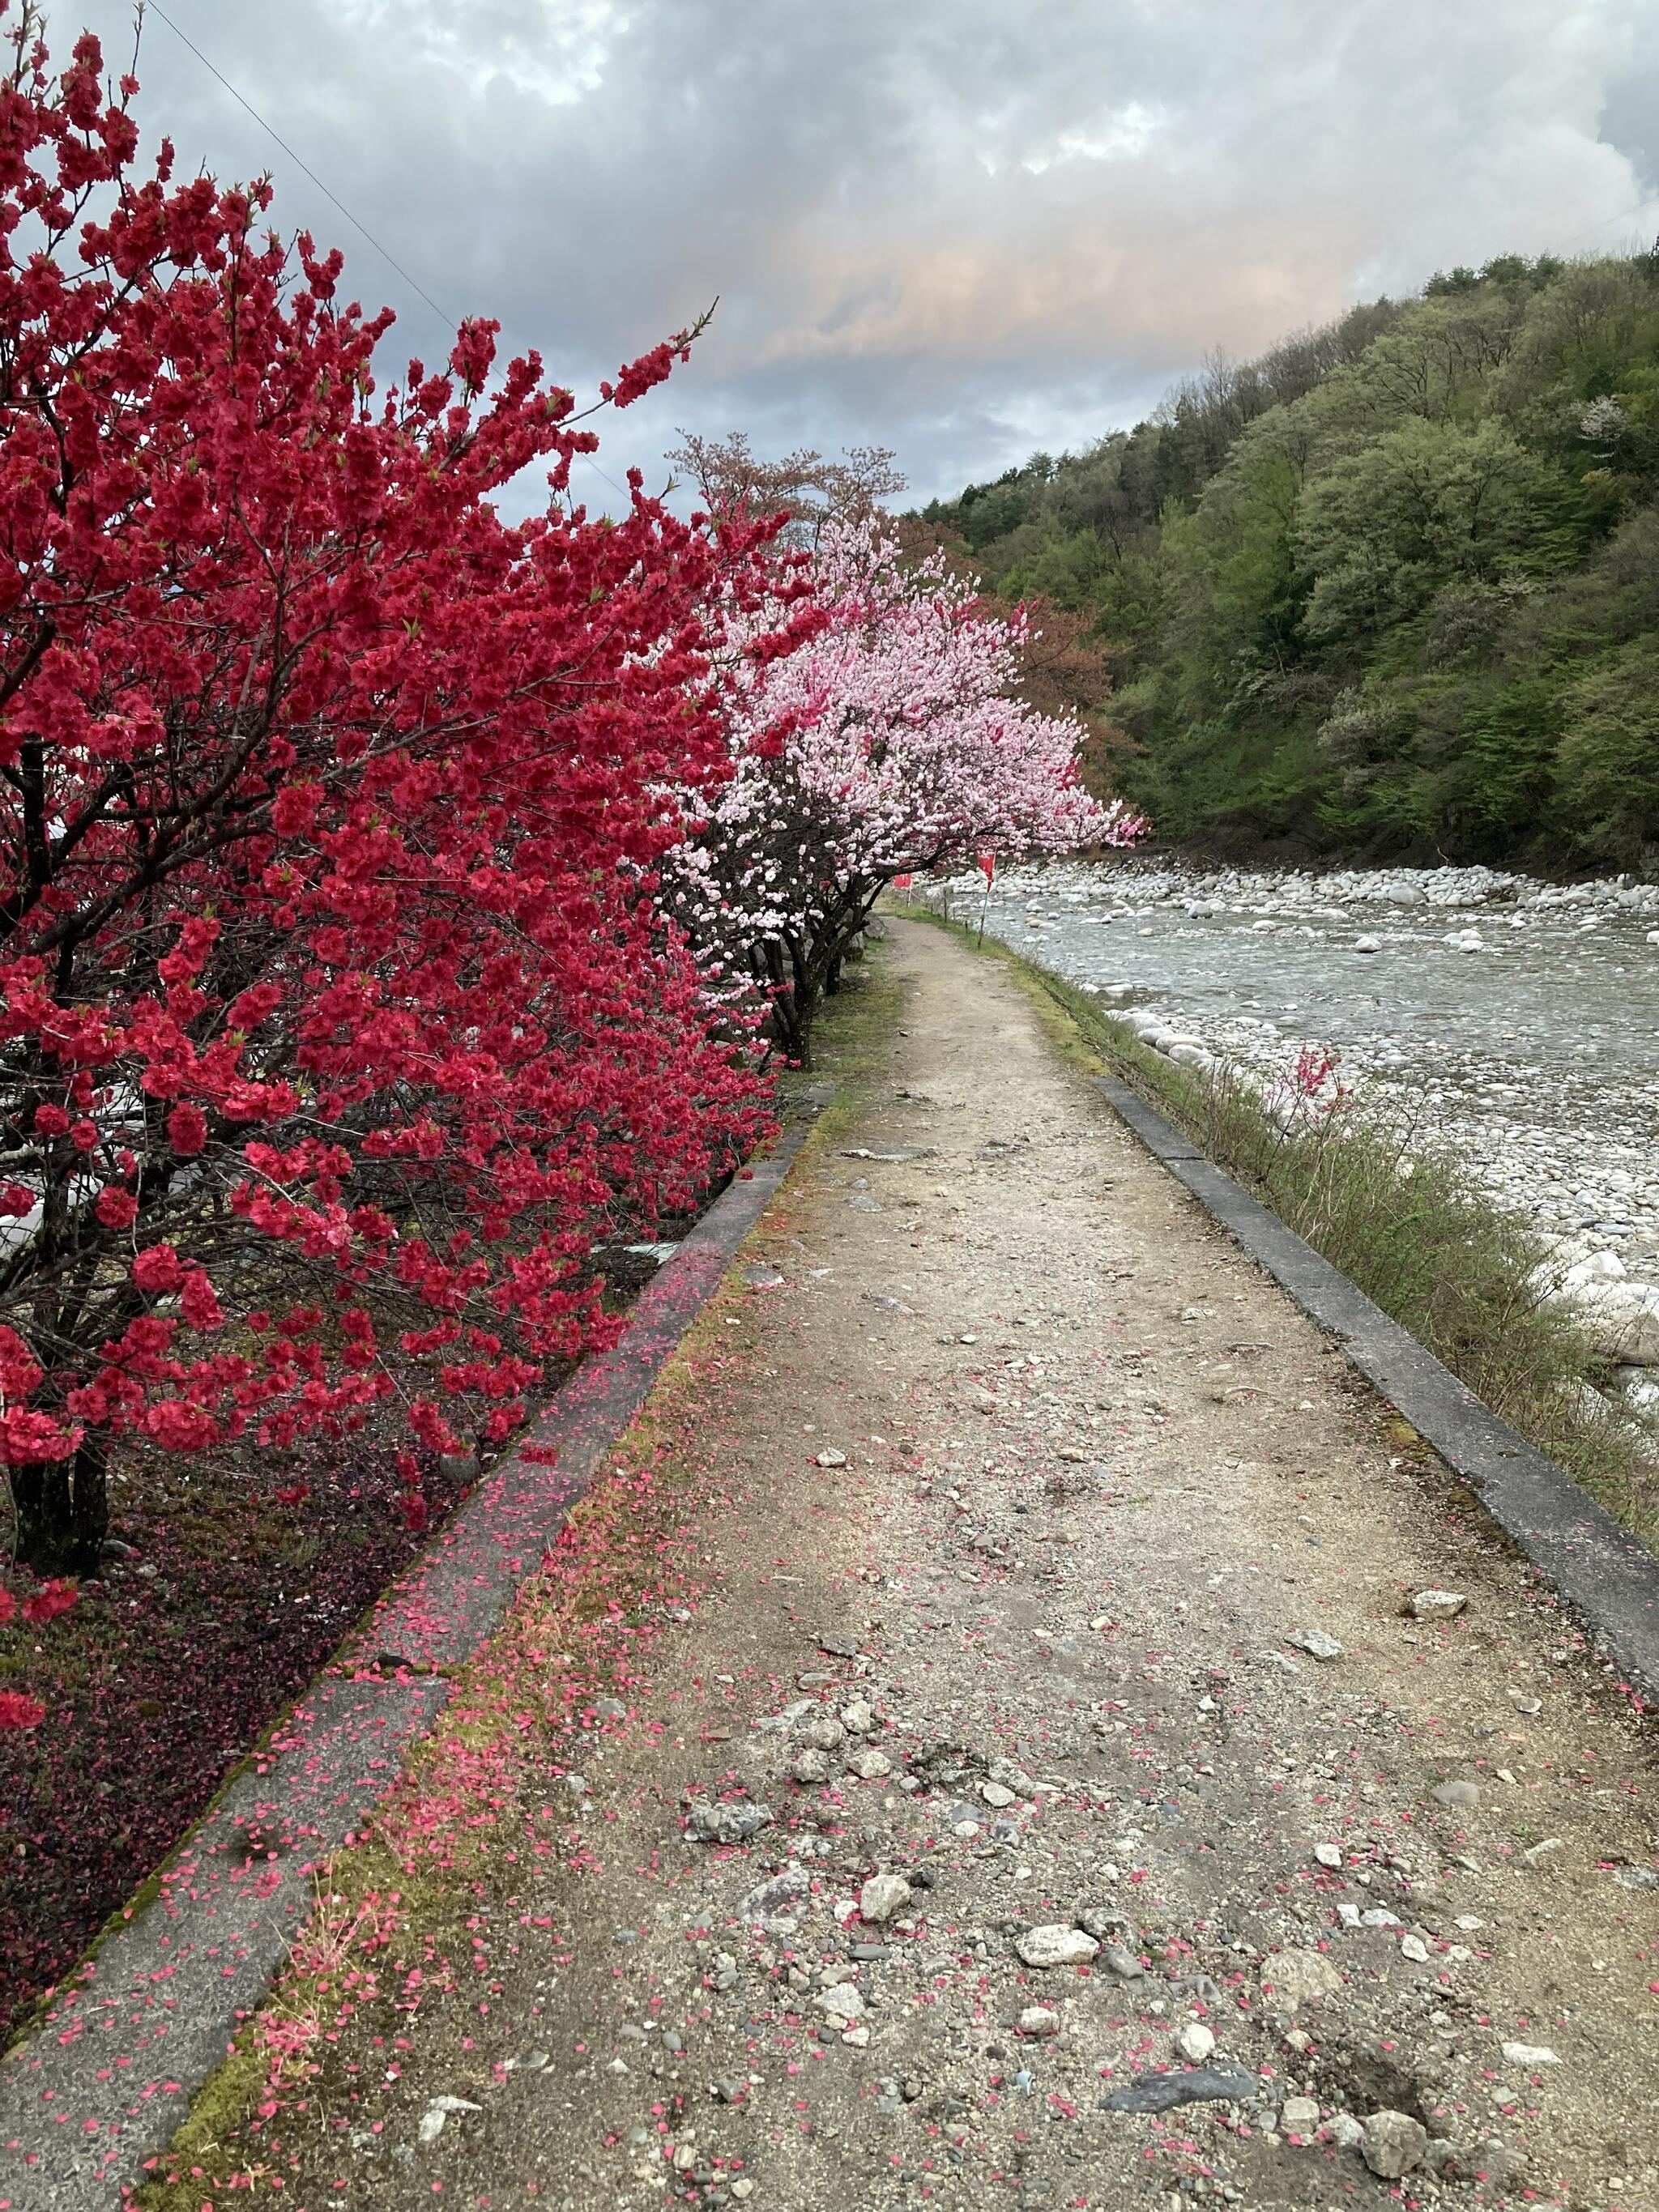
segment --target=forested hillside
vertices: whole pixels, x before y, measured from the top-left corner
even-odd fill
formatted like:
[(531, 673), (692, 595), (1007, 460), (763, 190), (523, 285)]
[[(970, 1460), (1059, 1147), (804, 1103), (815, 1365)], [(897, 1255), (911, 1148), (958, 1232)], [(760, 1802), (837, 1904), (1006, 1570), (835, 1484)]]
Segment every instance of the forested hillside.
[(1115, 653), (1119, 788), (1152, 813), (1164, 837), (1586, 866), (1659, 870), (1659, 254), (1569, 263), (1509, 258), (1435, 278), (1419, 299), (1376, 301), (1241, 367), (1219, 360), (1171, 392), (1152, 419), (1057, 461), (1045, 455), (921, 517), (947, 541), (959, 538), (986, 579), (1010, 597), (1038, 592), (1085, 617)]

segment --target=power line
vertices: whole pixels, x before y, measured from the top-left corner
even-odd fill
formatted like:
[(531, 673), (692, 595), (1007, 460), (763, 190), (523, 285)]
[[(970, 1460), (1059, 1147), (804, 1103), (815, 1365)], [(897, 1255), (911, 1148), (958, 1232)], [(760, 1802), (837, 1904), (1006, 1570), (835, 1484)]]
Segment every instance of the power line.
[(457, 326), (457, 319), (448, 314), (340, 199), (235, 87), (169, 16), (157, 0), (143, 0), (145, 9), (153, 10), (207, 70), (404, 281), (451, 330)]
[[(141, 0), (143, 9), (154, 11), (202, 64), (404, 281), (450, 330), (457, 326), (457, 319), (442, 308), (386, 247), (181, 28), (172, 20), (158, 0)], [(619, 497), (627, 500), (628, 495), (590, 455), (583, 453), (572, 457), (585, 462)]]
[(1655, 204), (1659, 198), (1659, 195), (1650, 194), (1630, 207), (1589, 227), (1550, 249), (1553, 252), (1559, 252), (1613, 223), (1621, 221)]
[(573, 457), (584, 461), (622, 498), (627, 500), (630, 496), (622, 487), (586, 453), (579, 453)]

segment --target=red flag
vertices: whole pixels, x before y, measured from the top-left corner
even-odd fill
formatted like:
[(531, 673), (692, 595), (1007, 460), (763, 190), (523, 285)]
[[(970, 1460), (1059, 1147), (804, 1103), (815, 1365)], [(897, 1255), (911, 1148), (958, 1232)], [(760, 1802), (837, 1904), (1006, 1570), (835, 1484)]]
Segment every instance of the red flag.
[(996, 857), (994, 850), (975, 854), (975, 866), (983, 873), (988, 888), (993, 884)]
[(896, 890), (908, 890), (911, 886), (913, 879), (912, 875), (908, 872), (896, 875), (891, 878), (891, 887)]

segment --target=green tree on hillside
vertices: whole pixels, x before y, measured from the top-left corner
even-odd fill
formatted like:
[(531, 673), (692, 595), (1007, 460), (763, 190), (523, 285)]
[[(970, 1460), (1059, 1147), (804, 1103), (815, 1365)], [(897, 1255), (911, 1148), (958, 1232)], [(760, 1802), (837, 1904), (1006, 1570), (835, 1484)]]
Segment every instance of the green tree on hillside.
[(1293, 533), (1302, 564), (1312, 580), (1304, 616), (1309, 637), (1365, 642), (1419, 614), (1448, 586), (1493, 583), (1526, 561), (1551, 504), (1548, 471), (1501, 423), (1488, 418), (1468, 428), (1414, 415), (1334, 462), (1311, 483), (1302, 499)]
[(986, 579), (1011, 597), (1038, 592), (1077, 617), (1110, 652), (1115, 719), (1135, 742), (1118, 780), (1172, 837), (1293, 841), (1298, 848), (1643, 867), (1659, 866), (1651, 708), (1659, 599), (1659, 255), (1572, 262), (1509, 256), (1435, 277), (1414, 301), (1378, 301), (1241, 364), (1214, 354), (1144, 422), (1074, 455), (1043, 456), (927, 510), (920, 524), (966, 538)]

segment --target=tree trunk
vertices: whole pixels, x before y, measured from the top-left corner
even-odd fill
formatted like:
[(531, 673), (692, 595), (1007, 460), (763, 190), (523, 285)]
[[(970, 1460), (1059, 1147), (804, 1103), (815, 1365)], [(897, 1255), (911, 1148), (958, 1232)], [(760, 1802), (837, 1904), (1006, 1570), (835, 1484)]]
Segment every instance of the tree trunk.
[(805, 1030), (797, 1018), (793, 981), (786, 971), (784, 946), (773, 939), (750, 950), (750, 969), (770, 998), (769, 1024), (774, 1045), (787, 1060), (801, 1061), (805, 1047)]
[(87, 1440), (67, 1459), (20, 1465), (11, 1470), (11, 1487), (16, 1521), (18, 1554), (31, 1569), (44, 1577), (96, 1571), (109, 1522), (105, 1457), (101, 1446)]

